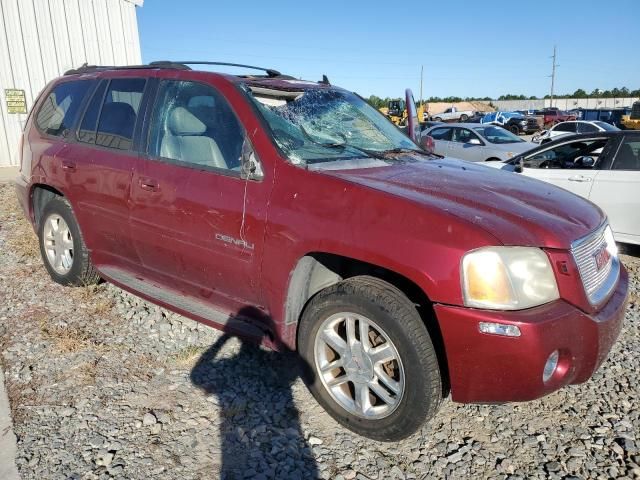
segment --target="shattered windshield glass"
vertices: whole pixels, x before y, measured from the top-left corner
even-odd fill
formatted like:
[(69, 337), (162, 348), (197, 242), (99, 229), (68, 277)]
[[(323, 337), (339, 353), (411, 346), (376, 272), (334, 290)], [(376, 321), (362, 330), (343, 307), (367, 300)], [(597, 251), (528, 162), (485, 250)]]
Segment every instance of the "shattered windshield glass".
[(356, 95), (336, 89), (311, 89), (297, 92), (279, 91), (274, 89), (250, 88), (246, 91), (271, 128), (275, 142), (294, 164), (310, 164), (354, 159), (371, 158), (386, 160), (400, 153), (421, 153), (420, 148), (388, 121), (376, 110)]

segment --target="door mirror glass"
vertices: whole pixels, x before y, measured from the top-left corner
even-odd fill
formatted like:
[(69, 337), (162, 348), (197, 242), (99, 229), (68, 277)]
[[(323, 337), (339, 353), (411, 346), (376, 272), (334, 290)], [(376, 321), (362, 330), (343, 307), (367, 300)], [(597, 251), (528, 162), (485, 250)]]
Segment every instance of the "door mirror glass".
[(575, 163), (577, 168), (591, 168), (595, 165), (596, 161), (594, 157), (590, 156), (583, 156), (576, 159)]
[(251, 180), (261, 180), (264, 175), (260, 162), (249, 140), (245, 138), (242, 151), (241, 178)]
[(420, 145), (423, 149), (424, 150), (429, 153), (433, 153), (435, 149), (435, 144), (434, 140), (431, 136), (427, 135), (422, 135), (420, 139)]

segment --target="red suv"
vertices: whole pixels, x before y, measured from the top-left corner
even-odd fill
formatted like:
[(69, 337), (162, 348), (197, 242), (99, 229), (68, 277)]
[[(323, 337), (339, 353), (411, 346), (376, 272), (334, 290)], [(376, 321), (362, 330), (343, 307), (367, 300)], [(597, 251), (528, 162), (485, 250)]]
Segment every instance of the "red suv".
[(67, 285), (82, 285), (102, 278), (162, 306), (209, 325), (255, 339), (275, 349), (296, 350), (310, 368), (309, 389), (326, 410), (347, 428), (374, 439), (393, 440), (408, 436), (434, 415), (447, 393), (457, 402), (506, 402), (536, 399), (564, 386), (586, 381), (603, 361), (621, 329), (628, 283), (605, 215), (595, 205), (555, 186), (485, 167), (428, 154), (356, 94), (322, 82), (300, 81), (267, 69), (264, 75), (233, 75), (193, 70), (184, 64), (166, 62), (130, 68), (83, 67), (52, 82), (39, 97), (25, 127), (16, 193), (39, 238), (44, 263), (54, 281)]

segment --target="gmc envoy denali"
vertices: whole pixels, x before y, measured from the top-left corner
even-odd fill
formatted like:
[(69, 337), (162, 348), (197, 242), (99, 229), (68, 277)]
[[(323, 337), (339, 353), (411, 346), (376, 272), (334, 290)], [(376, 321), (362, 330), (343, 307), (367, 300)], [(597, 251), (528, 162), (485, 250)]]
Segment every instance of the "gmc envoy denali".
[(39, 239), (43, 261), (53, 280), (64, 285), (83, 285), (104, 279), (159, 305), (206, 324), (252, 339), (277, 350), (296, 350), (308, 368), (308, 386), (319, 403), (340, 423), (363, 436), (388, 441), (405, 438), (432, 417), (447, 394), (456, 402), (490, 403), (534, 400), (567, 385), (586, 381), (605, 359), (621, 328), (629, 282), (605, 216), (595, 205), (560, 188), (512, 174), (429, 154), (413, 141), (417, 127), (415, 111), (411, 112), (407, 137), (360, 97), (328, 83), (301, 81), (266, 68), (258, 75), (232, 75), (191, 69), (188, 65), (216, 62), (157, 62), (135, 67), (81, 67), (50, 83), (39, 97), (27, 121), (22, 141), (21, 172), (16, 182), (18, 198)]

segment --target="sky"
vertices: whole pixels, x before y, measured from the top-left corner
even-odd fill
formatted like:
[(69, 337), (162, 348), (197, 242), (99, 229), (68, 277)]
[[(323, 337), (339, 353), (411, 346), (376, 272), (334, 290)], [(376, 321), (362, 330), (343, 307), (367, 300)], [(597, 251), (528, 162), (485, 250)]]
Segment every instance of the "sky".
[(143, 62), (165, 59), (222, 61), (269, 67), (298, 78), (320, 80), (325, 73), (332, 83), (366, 96), (401, 97), (406, 88), (412, 88), (417, 99), (420, 95), (420, 71), (423, 66), (423, 96), (497, 97), (506, 93), (542, 96), (549, 94), (553, 47), (557, 44), (556, 94), (573, 93), (578, 87), (588, 91), (618, 87), (640, 88), (640, 58), (637, 50), (640, 40), (640, 0), (538, 0), (534, 2), (493, 0), (433, 1), (324, 0), (320, 2), (245, 0), (232, 2), (211, 0), (147, 0), (137, 11)]

